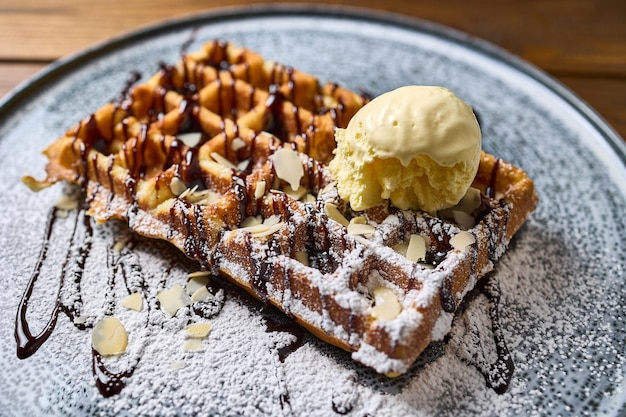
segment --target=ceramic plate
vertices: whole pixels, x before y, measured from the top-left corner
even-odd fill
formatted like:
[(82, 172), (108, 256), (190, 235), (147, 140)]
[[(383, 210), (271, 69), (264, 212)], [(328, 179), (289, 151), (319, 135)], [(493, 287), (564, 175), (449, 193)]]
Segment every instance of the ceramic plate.
[[(626, 284), (626, 175), (624, 142), (588, 107), (553, 79), (488, 43), (431, 23), (357, 10), (280, 6), (216, 11), (172, 21), (129, 34), (57, 62), (13, 92), (0, 104), (0, 204), (2, 208), (0, 247), (0, 331), (0, 415), (303, 415), (316, 416), (543, 415), (624, 415), (626, 398)], [(73, 124), (122, 92), (132, 73), (140, 72), (145, 80), (163, 62), (175, 62), (187, 41), (191, 50), (217, 37), (254, 49), (266, 57), (373, 96), (409, 83), (447, 86), (476, 109), (481, 122), (486, 150), (525, 169), (534, 180), (541, 202), (493, 273), (503, 291), (499, 306), (500, 326), (516, 367), (507, 392), (499, 394), (488, 388), (481, 372), (496, 356), (487, 299), (474, 294), (457, 317), (448, 340), (431, 346), (407, 374), (390, 380), (352, 362), (348, 354), (305, 334), (303, 344), (296, 349), (289, 325), (275, 329), (269, 321), (287, 322), (282, 316), (268, 316), (259, 303), (227, 286), (223, 304), (218, 302), (210, 316), (213, 329), (197, 353), (184, 350), (186, 315), (169, 319), (154, 308), (136, 314), (118, 306), (129, 280), (144, 281), (152, 304), (157, 289), (185, 282), (187, 273), (198, 269), (167, 244), (129, 237), (125, 226), (114, 223), (89, 229), (73, 211), (46, 230), (49, 211), (64, 191), (61, 185), (34, 194), (19, 182), (22, 175), (44, 176), (45, 159), (39, 152)], [(61, 311), (49, 339), (31, 357), (18, 360), (14, 335), (19, 302), (32, 275), (39, 272), (26, 317), (34, 335), (44, 330), (59, 291), (64, 305), (80, 305), (83, 318), (90, 321), (112, 310), (125, 321), (129, 336), (128, 353), (108, 365), (113, 369), (137, 365), (119, 395), (101, 396), (92, 375), (91, 331), (81, 330)], [(292, 352), (281, 361), (278, 350), (290, 345)]]

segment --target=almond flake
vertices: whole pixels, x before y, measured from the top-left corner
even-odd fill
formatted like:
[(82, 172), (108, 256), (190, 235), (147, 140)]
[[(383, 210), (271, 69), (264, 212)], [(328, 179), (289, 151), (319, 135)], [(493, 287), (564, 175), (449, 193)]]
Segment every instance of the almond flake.
[(359, 216), (352, 218), (350, 221), (351, 224), (367, 224), (367, 219), (363, 216)]
[(189, 352), (198, 352), (203, 350), (202, 344), (202, 340), (201, 339), (191, 338), (193, 339), (189, 339), (185, 340), (184, 345), (185, 350)]
[(212, 190), (208, 190), (196, 191), (186, 197), (188, 202), (201, 205), (208, 205), (212, 204), (216, 202), (221, 198), (220, 194)]
[(220, 154), (216, 152), (212, 152), (210, 155), (217, 163), (225, 167), (230, 169), (237, 170), (237, 166), (231, 162), (231, 161), (224, 157)]
[(255, 191), (254, 195), (255, 199), (260, 199), (265, 194), (266, 186), (266, 182), (265, 180), (261, 180), (256, 183)]
[(107, 317), (96, 323), (92, 331), (92, 346), (101, 356), (110, 356), (122, 354), (126, 350), (128, 339), (126, 330), (120, 320), (114, 317)]
[(210, 160), (200, 160), (200, 166), (202, 170), (214, 175), (222, 177), (232, 177), (232, 169), (225, 166), (217, 162)]
[(171, 317), (175, 316), (178, 310), (190, 304), (190, 298), (185, 292), (182, 286), (176, 284), (168, 290), (164, 290), (157, 293), (157, 297), (159, 301), (161, 310), (162, 310)]
[(199, 270), (201, 271), (196, 271), (192, 272), (187, 275), (188, 279), (194, 279), (199, 278), (212, 276), (210, 271), (205, 271)]
[(309, 193), (308, 193), (300, 200), (306, 203), (313, 203), (316, 201), (316, 197), (313, 195)]
[(240, 161), (237, 165), (237, 169), (240, 171), (244, 171), (247, 169), (250, 162), (250, 159)]
[(211, 323), (207, 322), (203, 322), (199, 323), (194, 323), (187, 326), (186, 329), (187, 336), (193, 338), (198, 338), (203, 339), (207, 337), (212, 327)]
[(372, 235), (374, 234), (376, 230), (373, 226), (366, 224), (349, 223), (347, 227), (347, 230), (349, 234), (358, 235)]
[(198, 185), (196, 185), (192, 188), (188, 188), (182, 193), (178, 196), (181, 199), (187, 199), (188, 196), (196, 192)]
[(300, 186), (300, 182), (305, 173), (298, 153), (290, 148), (283, 147), (275, 152), (272, 157), (276, 174), (279, 178), (289, 183), (293, 191), (297, 191)]
[(262, 224), (262, 221), (260, 216), (250, 216), (246, 218), (241, 222), (241, 229), (245, 229), (251, 226), (254, 226)]
[(184, 193), (187, 189), (187, 187), (184, 182), (177, 177), (173, 177), (171, 181), (170, 182), (170, 189), (172, 193), (176, 196), (179, 196)]
[(199, 271), (188, 274), (188, 280), (185, 289), (187, 294), (190, 295), (194, 294), (198, 289), (205, 287), (209, 284), (209, 279), (210, 273), (207, 271)]
[(252, 237), (259, 238), (268, 236), (274, 234), (284, 226), (284, 222), (280, 222), (270, 226), (262, 225), (267, 227), (267, 230), (263, 231), (260, 231), (252, 233)]
[(240, 137), (237, 137), (233, 139), (231, 143), (231, 149), (236, 152), (237, 151), (247, 146), (245, 141)]
[(200, 132), (191, 132), (189, 133), (185, 133), (177, 135), (177, 138), (187, 146), (191, 148), (195, 147), (199, 144), (202, 137), (202, 133)]
[(206, 286), (205, 286), (198, 288), (191, 296), (191, 301), (194, 303), (199, 302), (203, 302), (208, 301), (214, 298), (213, 294), (208, 290)]
[(416, 234), (411, 234), (407, 248), (406, 255), (407, 259), (413, 262), (425, 261), (426, 256), (426, 243), (425, 239), (421, 236)]
[(246, 227), (241, 227), (239, 230), (246, 232), (248, 232), (252, 234), (265, 232), (265, 231), (269, 230), (270, 227), (264, 224), (260, 223), (260, 224), (251, 225)]
[(406, 255), (408, 247), (408, 243), (401, 243), (394, 246), (393, 247), (394, 250), (400, 254), (406, 257)]
[(338, 209), (337, 205), (330, 203), (325, 203), (324, 209), (328, 217), (346, 227), (349, 226), (350, 223)]
[(301, 186), (296, 190), (292, 190), (291, 187), (286, 187), (285, 186), (284, 193), (296, 200), (299, 200), (307, 194), (307, 190), (305, 187)]
[(143, 298), (141, 294), (139, 293), (133, 293), (126, 297), (121, 303), (122, 306), (128, 309), (136, 311), (141, 311), (143, 307)]
[(374, 318), (385, 321), (389, 321), (395, 319), (400, 313), (402, 309), (397, 297), (393, 291), (384, 287), (376, 287), (372, 292), (375, 299), (371, 314)]
[(358, 235), (351, 235), (352, 239), (357, 242), (367, 247), (371, 246), (372, 242), (371, 242), (362, 236)]
[(268, 226), (272, 226), (280, 222), (280, 216), (275, 214), (267, 218), (263, 221), (263, 224)]
[(467, 231), (462, 231), (450, 239), (450, 243), (456, 250), (463, 251), (469, 246), (476, 242), (474, 235)]

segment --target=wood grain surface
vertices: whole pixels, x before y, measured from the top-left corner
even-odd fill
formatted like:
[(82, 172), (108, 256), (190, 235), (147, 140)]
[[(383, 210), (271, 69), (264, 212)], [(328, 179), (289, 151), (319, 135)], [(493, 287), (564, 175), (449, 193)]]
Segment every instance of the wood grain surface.
[[(626, 0), (526, 0), (522, 2), (515, 0), (439, 0), (434, 2), (425, 0), (370, 0), (328, 1), (324, 0), (314, 3), (321, 7), (327, 4), (353, 6), (391, 12), (440, 23), (494, 43), (545, 71), (568, 87), (598, 112), (622, 137), (626, 139)], [(232, 2), (221, 0), (109, 0), (105, 1), (83, 0), (0, 0), (0, 97), (4, 96), (19, 84), (56, 59), (137, 28), (180, 16), (211, 9), (263, 3), (268, 1), (247, 0)]]

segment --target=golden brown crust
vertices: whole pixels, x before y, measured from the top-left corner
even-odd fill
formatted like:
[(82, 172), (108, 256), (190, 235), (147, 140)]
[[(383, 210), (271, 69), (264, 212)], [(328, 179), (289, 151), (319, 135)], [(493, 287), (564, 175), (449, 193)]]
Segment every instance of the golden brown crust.
[[(199, 51), (185, 56), (176, 66), (163, 69), (146, 83), (136, 86), (122, 104), (107, 104), (46, 148), (48, 182), (66, 180), (83, 186), (91, 214), (96, 220), (125, 219), (133, 230), (145, 236), (167, 240), (205, 267), (220, 273), (261, 300), (272, 303), (323, 340), (353, 352), (353, 358), (385, 374), (403, 373), (432, 339), (440, 337), (457, 305), (480, 277), (487, 273), (538, 202), (532, 182), (522, 170), (483, 152), (474, 186), (483, 194), (481, 206), (465, 214), (476, 220), (468, 231), (476, 243), (456, 249), (450, 240), (465, 229), (443, 214), (439, 217), (381, 206), (359, 213), (353, 212), (339, 197), (326, 168), (334, 147), (334, 127), (343, 127), (368, 99), (332, 84), (321, 86), (314, 77), (282, 65), (264, 61), (257, 53), (218, 41), (208, 43)], [(374, 318), (372, 290), (380, 286), (391, 289), (402, 309), (398, 316), (388, 321)], [(280, 149), (296, 150), (302, 169), (298, 196), (286, 177), (278, 174), (276, 156)], [(412, 233), (423, 237), (427, 245), (427, 259), (413, 263), (392, 248), (405, 243)], [(337, 207), (346, 220), (366, 222), (375, 230), (371, 236), (355, 236), (331, 217), (329, 206)], [(243, 223), (257, 217), (266, 224), (247, 229)]]

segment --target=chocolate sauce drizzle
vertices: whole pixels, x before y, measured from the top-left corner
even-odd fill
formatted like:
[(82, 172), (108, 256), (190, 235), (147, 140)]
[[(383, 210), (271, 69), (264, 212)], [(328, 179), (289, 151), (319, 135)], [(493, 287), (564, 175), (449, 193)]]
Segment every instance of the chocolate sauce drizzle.
[[(464, 356), (458, 357), (461, 361), (477, 370), (483, 375), (486, 386), (498, 394), (502, 394), (507, 391), (515, 369), (515, 365), (506, 343), (499, 316), (499, 303), (501, 295), (501, 291), (497, 280), (493, 275), (488, 275), (480, 280), (473, 291), (469, 294), (461, 305), (462, 309), (466, 308), (470, 302), (480, 295), (484, 295), (490, 305), (488, 311), (491, 324), (491, 333), (495, 346), (496, 352), (496, 361), (490, 362), (479, 358), (478, 350), (486, 349), (480, 343), (471, 346), (476, 350), (471, 359)], [(481, 330), (467, 328), (476, 338)], [(469, 314), (466, 310), (459, 313), (462, 314)], [(451, 336), (451, 334), (447, 336), (448, 341)]]
[[(89, 219), (81, 209), (77, 214), (66, 254), (66, 258), (62, 266), (59, 281), (59, 285), (55, 304), (43, 329), (39, 334), (35, 335), (31, 333), (27, 317), (30, 299), (47, 257), (51, 237), (58, 212), (58, 208), (54, 207), (48, 213), (43, 242), (37, 262), (18, 306), (14, 333), (17, 344), (17, 358), (24, 359), (30, 357), (42, 346), (52, 333), (56, 325), (60, 312), (64, 312), (72, 322), (79, 316), (82, 300), (79, 295), (71, 305), (64, 304), (61, 299), (62, 290), (66, 284), (68, 276), (72, 279), (69, 284), (80, 288), (80, 282), (84, 269), (85, 263), (91, 248), (91, 239), (93, 232)], [(80, 239), (78, 229), (81, 218), (83, 229), (82, 241), (76, 241)], [(85, 324), (74, 324), (77, 328), (85, 329)], [(74, 264), (75, 268), (70, 268), (70, 263)]]
[(270, 312), (279, 312), (276, 308), (266, 304), (262, 311), (263, 315), (263, 319), (266, 325), (266, 332), (285, 332), (289, 333), (295, 337), (295, 341), (278, 349), (278, 356), (281, 363), (283, 363), (288, 356), (303, 345), (305, 330), (291, 319), (286, 318), (287, 322), (280, 323), (269, 316)]
[(58, 299), (49, 319), (44, 328), (38, 335), (33, 336), (30, 330), (26, 317), (29, 301), (33, 291), (35, 283), (39, 277), (43, 263), (46, 259), (53, 227), (54, 221), (56, 217), (57, 209), (53, 208), (49, 211), (44, 239), (35, 269), (30, 279), (19, 305), (15, 325), (15, 336), (17, 344), (17, 354), (18, 358), (23, 359), (27, 358), (34, 354), (49, 337), (52, 333), (56, 324), (58, 317), (60, 305)]
[(490, 302), (489, 314), (492, 324), (492, 328), (493, 336), (496, 348), (497, 358), (496, 363), (490, 364), (489, 368), (485, 370), (477, 366), (476, 367), (484, 376), (487, 386), (494, 390), (497, 394), (502, 394), (507, 391), (514, 372), (515, 366), (511, 355), (508, 349), (500, 323), (498, 307), (501, 295), (501, 291), (497, 280), (490, 276), (480, 281), (476, 287)]
[(131, 377), (137, 366), (133, 366), (128, 370), (117, 373), (110, 372), (103, 363), (101, 355), (94, 349), (92, 349), (92, 371), (97, 388), (103, 397), (110, 397), (120, 393), (125, 386), (125, 379)]

